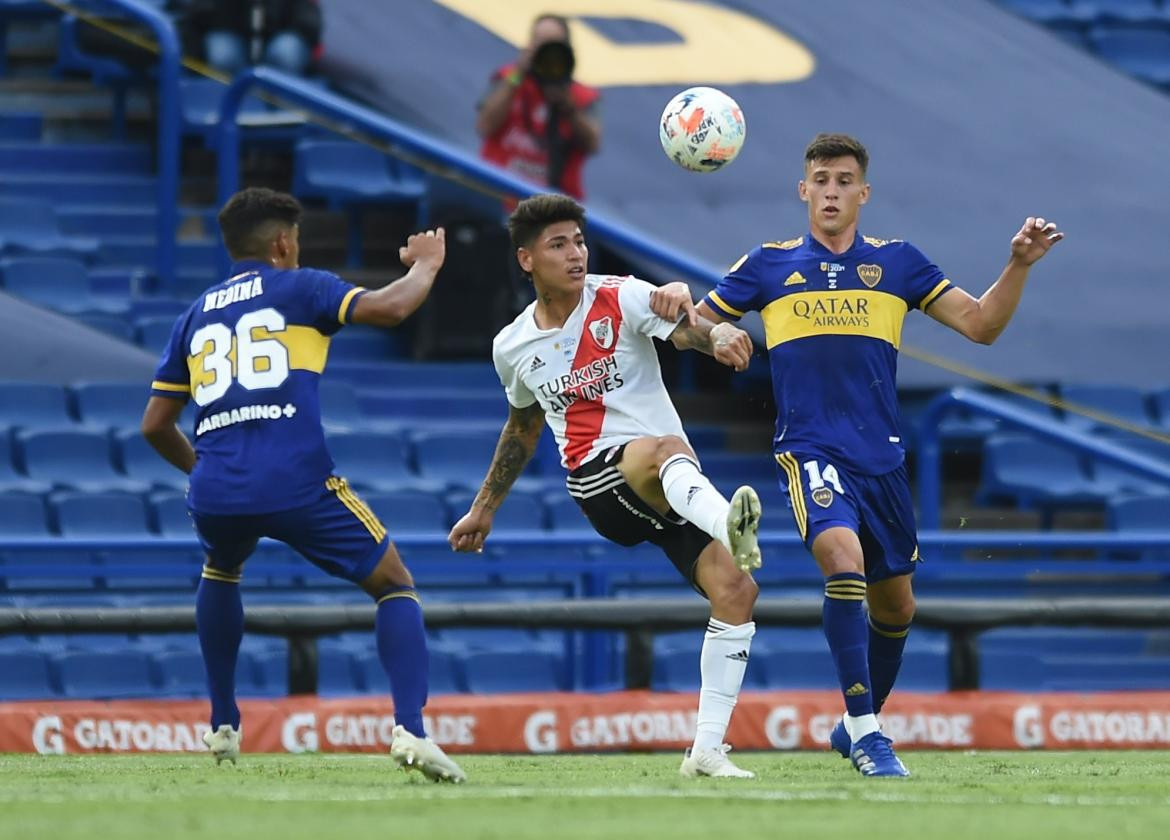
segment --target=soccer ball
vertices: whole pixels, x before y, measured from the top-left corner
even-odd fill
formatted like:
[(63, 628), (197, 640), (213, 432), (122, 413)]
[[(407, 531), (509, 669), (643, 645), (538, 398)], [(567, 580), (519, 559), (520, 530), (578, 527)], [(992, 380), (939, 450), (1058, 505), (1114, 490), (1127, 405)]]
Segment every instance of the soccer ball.
[(746, 124), (741, 110), (735, 101), (722, 91), (709, 87), (693, 87), (679, 93), (666, 105), (660, 121), (660, 142), (667, 156), (678, 165), (692, 172), (712, 172), (721, 168), (735, 159), (743, 145), (746, 134)]

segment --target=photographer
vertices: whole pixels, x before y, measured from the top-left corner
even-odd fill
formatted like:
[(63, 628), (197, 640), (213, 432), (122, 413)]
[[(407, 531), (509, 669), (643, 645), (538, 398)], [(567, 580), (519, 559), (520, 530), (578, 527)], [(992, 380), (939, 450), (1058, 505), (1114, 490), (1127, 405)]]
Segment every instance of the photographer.
[(535, 183), (545, 185), (579, 199), (583, 197), (582, 169), (586, 157), (596, 152), (600, 145), (601, 129), (596, 111), (599, 94), (597, 90), (572, 80), (575, 59), (569, 40), (568, 22), (564, 17), (546, 14), (534, 20), (529, 44), (520, 54), (516, 62), (500, 68), (492, 75), (492, 87), (480, 105), (475, 129), (484, 140), (481, 156)]

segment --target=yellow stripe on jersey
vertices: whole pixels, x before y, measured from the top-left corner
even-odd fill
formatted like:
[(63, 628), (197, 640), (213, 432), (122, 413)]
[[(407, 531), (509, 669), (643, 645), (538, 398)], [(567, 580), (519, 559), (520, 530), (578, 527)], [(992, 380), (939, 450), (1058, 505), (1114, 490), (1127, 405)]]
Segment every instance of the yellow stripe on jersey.
[(726, 273), (729, 274), (733, 273), (740, 268), (750, 255), (751, 254), (744, 254), (728, 269)]
[(347, 324), (346, 313), (348, 308), (354, 297), (366, 289), (360, 288), (353, 288), (344, 297), (339, 307), (337, 319), (340, 324)]
[(156, 380), (151, 383), (151, 389), (170, 392), (183, 393), (189, 393), (189, 386), (186, 384), (170, 383)]
[(919, 309), (923, 311), (940, 295), (950, 286), (950, 281), (944, 278), (940, 283), (935, 286), (922, 300), (919, 305)]
[(378, 518), (361, 499), (355, 495), (345, 479), (334, 476), (327, 478), (326, 485), (327, 489), (335, 493), (340, 501), (359, 519), (378, 543), (386, 536), (386, 530)]
[(807, 513), (800, 476), (800, 469), (795, 458), (790, 452), (776, 454), (776, 459), (786, 473), (788, 481), (788, 487), (793, 513), (802, 541), (807, 537)]
[(738, 318), (742, 317), (746, 313), (730, 306), (725, 302), (713, 291), (707, 294), (711, 301), (720, 309), (732, 316)]
[(885, 292), (868, 290), (837, 290), (833, 291), (809, 291), (786, 295), (772, 302), (761, 311), (765, 329), (766, 344), (769, 349), (789, 341), (823, 335), (858, 335), (883, 340), (899, 348), (902, 326), (907, 310), (907, 304), (900, 298)]

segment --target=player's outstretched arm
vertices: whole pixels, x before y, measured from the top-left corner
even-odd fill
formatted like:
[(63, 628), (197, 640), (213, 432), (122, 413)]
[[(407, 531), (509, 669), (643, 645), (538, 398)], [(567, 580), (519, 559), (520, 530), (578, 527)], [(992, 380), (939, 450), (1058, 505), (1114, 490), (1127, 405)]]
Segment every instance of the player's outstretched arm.
[(1065, 236), (1055, 224), (1040, 217), (1029, 217), (1011, 240), (1011, 255), (1008, 263), (999, 277), (978, 300), (957, 287), (943, 294), (925, 309), (932, 317), (973, 341), (990, 345), (1002, 334), (1018, 306), (1030, 268)]
[(445, 231), (442, 227), (409, 236), (406, 245), (399, 248), (400, 260), (410, 269), (404, 276), (382, 288), (362, 295), (354, 306), (350, 322), (383, 327), (395, 327), (410, 315), (423, 303), (430, 291), (435, 278), (445, 259)]
[(544, 424), (544, 414), (538, 402), (522, 409), (510, 407), (509, 417), (502, 431), (487, 475), (468, 512), (452, 528), (448, 540), (453, 550), (459, 552), (481, 552), (492, 525), (495, 512), (506, 498), (513, 484), (535, 452)]
[(179, 428), (177, 422), (185, 405), (182, 400), (166, 397), (151, 396), (148, 401), (141, 424), (141, 431), (147, 441), (160, 455), (179, 469), (188, 474), (193, 470), (196, 460), (194, 449), (186, 436)]
[(752, 341), (745, 331), (729, 323), (714, 323), (700, 316), (696, 325), (692, 326), (685, 322), (680, 324), (670, 335), (670, 339), (677, 349), (694, 349), (712, 356), (721, 363), (739, 371), (745, 370), (749, 364), (752, 351)]

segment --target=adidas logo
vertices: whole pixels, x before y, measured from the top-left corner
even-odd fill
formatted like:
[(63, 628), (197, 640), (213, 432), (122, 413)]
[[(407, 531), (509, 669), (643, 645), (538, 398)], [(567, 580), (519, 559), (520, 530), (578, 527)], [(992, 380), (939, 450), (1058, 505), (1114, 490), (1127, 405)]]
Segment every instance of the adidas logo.
[(854, 684), (844, 692), (846, 696), (859, 696), (868, 693), (868, 689), (864, 685), (859, 682)]
[(539, 356), (535, 356), (529, 369), (529, 373), (540, 369), (544, 367), (545, 363)]
[(794, 271), (788, 276), (784, 282), (783, 286), (789, 286), (805, 284), (806, 280), (799, 271)]
[(747, 649), (745, 649), (738, 652), (726, 655), (726, 658), (734, 661), (747, 662), (749, 657)]
[(701, 488), (696, 486), (691, 486), (688, 491), (686, 501), (688, 505), (692, 502), (694, 495), (701, 491)]

